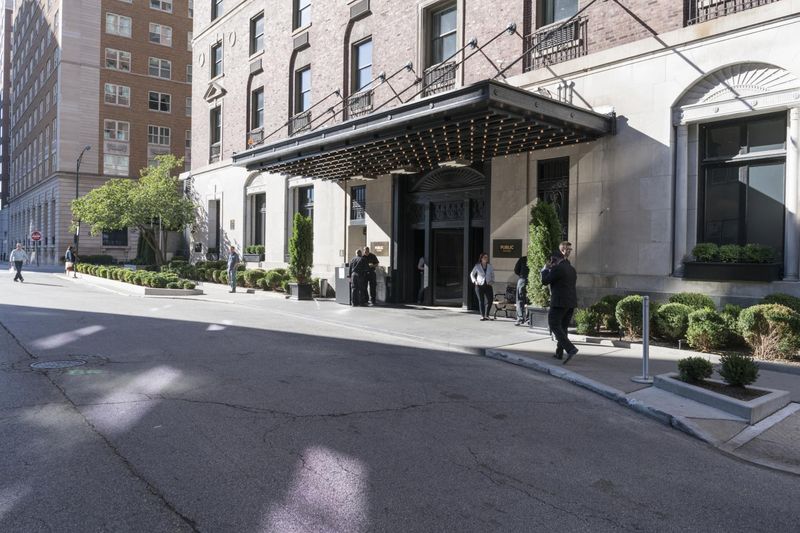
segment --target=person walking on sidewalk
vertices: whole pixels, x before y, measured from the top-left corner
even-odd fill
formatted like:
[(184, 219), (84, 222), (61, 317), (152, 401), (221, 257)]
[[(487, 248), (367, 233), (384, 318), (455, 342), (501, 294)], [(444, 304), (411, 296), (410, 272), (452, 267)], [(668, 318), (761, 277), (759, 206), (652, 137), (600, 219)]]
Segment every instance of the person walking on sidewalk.
[(368, 267), (366, 275), (366, 280), (369, 291), (369, 300), (373, 306), (376, 304), (376, 298), (377, 276), (376, 269), (379, 264), (379, 261), (376, 255), (371, 252), (369, 247), (364, 247), (363, 257), (366, 262)]
[(491, 307), (493, 299), (492, 283), (495, 281), (494, 271), (493, 267), (489, 262), (489, 255), (483, 252), (470, 274), (471, 281), (475, 285), (475, 289), (478, 300), (481, 317), (481, 321), (489, 320), (489, 311)]
[(516, 326), (523, 325), (525, 322), (525, 308), (527, 301), (527, 284), (529, 273), (529, 269), (527, 260), (527, 256), (521, 256), (518, 260), (515, 266), (514, 271), (518, 278), (516, 288)]
[(417, 294), (417, 304), (422, 305), (426, 287), (426, 276), (427, 266), (424, 255), (418, 259), (417, 268), (420, 278), (420, 286), (419, 290)]
[(577, 306), (577, 296), (576, 287), (577, 273), (565, 256), (572, 250), (572, 245), (565, 241), (559, 247), (567, 253), (559, 252), (555, 253), (541, 272), (542, 284), (550, 286), (551, 298), (548, 319), (549, 326), (557, 341), (555, 357), (562, 360), (565, 350), (567, 355), (563, 362), (565, 364), (578, 353), (578, 349), (569, 341), (567, 329)]
[(23, 264), (28, 261), (28, 257), (21, 243), (17, 243), (15, 249), (10, 253), (9, 260), (16, 272), (16, 274), (12, 281), (16, 282), (24, 282), (22, 271)]
[(75, 267), (77, 261), (77, 257), (73, 249), (73, 245), (69, 245), (65, 253), (65, 274), (68, 278), (71, 271), (74, 277), (72, 278), (77, 278)]
[(235, 246), (230, 246), (229, 256), (227, 262), (227, 271), (229, 283), (231, 288), (230, 293), (235, 293), (237, 284), (237, 268), (241, 260), (239, 255), (236, 250)]

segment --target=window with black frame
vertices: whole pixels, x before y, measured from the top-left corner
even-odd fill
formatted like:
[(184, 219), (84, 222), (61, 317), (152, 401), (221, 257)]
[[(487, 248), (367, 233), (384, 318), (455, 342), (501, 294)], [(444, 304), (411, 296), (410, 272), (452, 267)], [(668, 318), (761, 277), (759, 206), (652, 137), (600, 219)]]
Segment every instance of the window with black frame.
[(579, 0), (543, 0), (540, 4), (541, 8), (540, 17), (540, 26), (548, 25), (558, 21), (568, 19), (577, 13), (579, 8)]
[(436, 11), (431, 14), (431, 36), (430, 65), (435, 65), (444, 61), (456, 53), (457, 45), (457, 5), (454, 3), (444, 8)]
[(250, 20), (250, 53), (251, 55), (264, 50), (264, 14), (263, 12)]
[(294, 23), (293, 30), (307, 26), (311, 23), (311, 0), (294, 0)]
[(102, 233), (102, 246), (128, 246), (128, 232), (127, 228), (116, 230), (104, 230)]
[(306, 186), (297, 188), (298, 208), (298, 213), (313, 219), (314, 207), (314, 186)]
[(783, 255), (785, 212), (786, 120), (785, 113), (744, 120), (730, 121), (700, 126), (701, 149), (698, 242), (710, 242), (718, 244), (758, 244), (773, 247), (779, 259)]
[(351, 188), (350, 217), (350, 221), (363, 222), (365, 218), (366, 202), (366, 185), (359, 185)]

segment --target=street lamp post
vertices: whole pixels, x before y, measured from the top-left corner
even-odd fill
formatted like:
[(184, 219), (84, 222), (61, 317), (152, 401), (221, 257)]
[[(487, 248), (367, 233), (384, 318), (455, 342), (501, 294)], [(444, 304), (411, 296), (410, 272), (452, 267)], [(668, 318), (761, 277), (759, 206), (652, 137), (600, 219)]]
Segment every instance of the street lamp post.
[[(76, 176), (75, 199), (77, 200), (79, 196), (79, 185), (80, 167), (82, 158), (87, 151), (91, 150), (91, 145), (86, 145), (81, 152), (77, 159), (76, 166)], [(80, 220), (78, 220), (76, 226), (74, 237), (74, 241), (75, 253), (77, 253), (78, 249), (80, 226)]]

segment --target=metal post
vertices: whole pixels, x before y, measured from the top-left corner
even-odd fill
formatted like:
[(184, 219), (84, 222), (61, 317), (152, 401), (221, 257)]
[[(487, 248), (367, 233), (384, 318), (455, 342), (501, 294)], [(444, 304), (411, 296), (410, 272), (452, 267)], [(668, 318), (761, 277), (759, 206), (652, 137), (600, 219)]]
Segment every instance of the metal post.
[[(76, 162), (76, 178), (75, 199), (77, 200), (79, 196), (79, 174), (81, 162), (85, 152), (91, 149), (91, 145), (86, 145), (81, 152)], [(78, 251), (79, 238), (80, 228), (80, 220), (78, 220), (76, 225), (76, 229), (74, 237), (75, 253), (79, 252)]]
[(649, 376), (649, 296), (644, 296), (643, 299), (642, 333), (643, 337), (642, 348), (643, 353), (642, 364), (642, 375), (631, 378), (635, 383), (649, 384), (653, 384), (653, 378)]

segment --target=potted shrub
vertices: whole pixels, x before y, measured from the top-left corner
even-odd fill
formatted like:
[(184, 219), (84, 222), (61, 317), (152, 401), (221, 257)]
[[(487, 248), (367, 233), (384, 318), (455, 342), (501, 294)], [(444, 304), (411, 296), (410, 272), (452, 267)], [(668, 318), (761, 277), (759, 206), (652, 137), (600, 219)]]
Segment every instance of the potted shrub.
[(555, 207), (550, 203), (538, 200), (531, 209), (531, 218), (529, 230), (528, 263), (530, 271), (527, 288), (529, 305), (528, 312), (531, 329), (544, 330), (549, 330), (547, 319), (548, 309), (550, 302), (550, 290), (548, 286), (542, 285), (539, 272), (548, 261), (551, 254), (558, 249), (561, 235), (561, 227)]
[(288, 283), (291, 298), (299, 300), (312, 300), (311, 271), (313, 260), (313, 223), (311, 218), (298, 213), (294, 215), (293, 226), (293, 233), (289, 243), (289, 272), (294, 280)]
[(780, 279), (782, 264), (775, 262), (776, 256), (775, 250), (771, 247), (753, 243), (742, 246), (732, 244), (719, 246), (713, 243), (699, 243), (692, 251), (693, 260), (684, 261), (684, 277), (688, 279), (725, 281), (729, 280), (770, 282)]
[(246, 247), (243, 256), (244, 262), (260, 262), (264, 260), (265, 246), (261, 245), (251, 245)]

